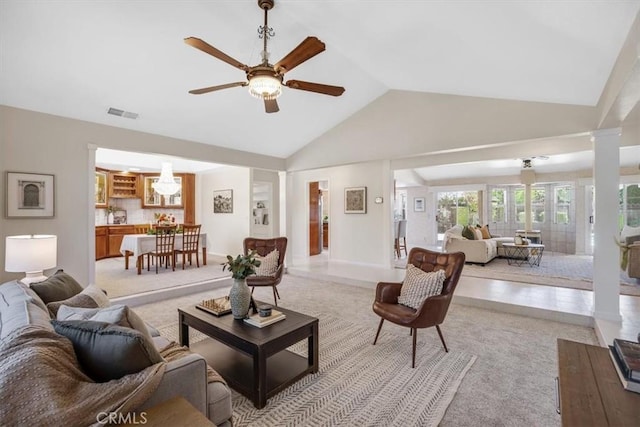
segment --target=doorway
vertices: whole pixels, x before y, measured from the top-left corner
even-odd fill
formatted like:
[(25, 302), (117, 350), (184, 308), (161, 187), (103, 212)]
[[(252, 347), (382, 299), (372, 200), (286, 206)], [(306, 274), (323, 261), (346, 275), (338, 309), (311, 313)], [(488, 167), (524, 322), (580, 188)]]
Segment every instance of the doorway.
[(329, 237), (329, 192), (328, 181), (315, 181), (309, 183), (309, 252), (309, 256), (316, 256), (329, 251)]

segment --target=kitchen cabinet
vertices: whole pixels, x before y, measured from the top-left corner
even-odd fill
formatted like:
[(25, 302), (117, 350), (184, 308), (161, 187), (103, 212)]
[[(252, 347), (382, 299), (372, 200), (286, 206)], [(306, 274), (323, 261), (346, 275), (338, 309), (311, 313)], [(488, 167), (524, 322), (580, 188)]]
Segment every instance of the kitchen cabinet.
[(183, 173), (175, 173), (174, 180), (181, 185), (181, 189), (175, 195), (163, 196), (157, 193), (153, 188), (152, 184), (159, 179), (159, 174), (146, 174), (142, 175), (143, 196), (142, 201), (142, 208), (184, 209), (184, 224), (195, 224), (195, 174)]
[(108, 231), (107, 227), (96, 227), (95, 234), (95, 252), (96, 260), (108, 257)]
[(108, 184), (108, 170), (99, 169), (97, 168), (95, 172), (95, 208), (107, 208)]
[(329, 241), (329, 223), (327, 222), (323, 222), (323, 248), (328, 249)]
[(134, 173), (124, 172), (109, 172), (108, 193), (110, 198), (139, 198), (139, 175)]

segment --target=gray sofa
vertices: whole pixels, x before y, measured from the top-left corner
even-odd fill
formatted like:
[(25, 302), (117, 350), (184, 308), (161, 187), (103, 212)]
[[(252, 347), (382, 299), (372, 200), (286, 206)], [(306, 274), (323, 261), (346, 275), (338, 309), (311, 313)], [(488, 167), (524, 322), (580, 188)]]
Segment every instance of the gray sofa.
[[(165, 368), (158, 385), (147, 400), (133, 410), (140, 412), (176, 396), (182, 396), (211, 420), (214, 424), (230, 426), (232, 413), (231, 404), (231, 392), (223, 382), (208, 382), (206, 360), (199, 355), (190, 353), (176, 360), (164, 362)], [(25, 369), (25, 376), (30, 368), (27, 363), (15, 361), (10, 364), (11, 354), (8, 349), (21, 346), (12, 345), (11, 341), (31, 344), (30, 338), (40, 333), (47, 334), (47, 340), (68, 340), (64, 336), (56, 334), (46, 305), (33, 290), (19, 282), (13, 281), (0, 285), (0, 352), (5, 358), (0, 363), (0, 383), (8, 385), (12, 378), (20, 377), (21, 373), (1, 371)], [(38, 399), (43, 394), (27, 390), (20, 390), (21, 396), (12, 396), (5, 390), (0, 390), (4, 409), (0, 410), (0, 425), (10, 425), (16, 422), (15, 416), (16, 408), (25, 406), (24, 399)], [(47, 416), (51, 422), (58, 414), (64, 414), (68, 408), (64, 406), (58, 407), (49, 403), (43, 414), (33, 413), (34, 419)], [(170, 341), (150, 328), (153, 342), (157, 349), (164, 348)], [(78, 384), (78, 388), (94, 386), (88, 381), (83, 381), (89, 384)], [(42, 407), (34, 402), (25, 403), (35, 408)], [(86, 413), (86, 417), (95, 419), (95, 415)], [(115, 383), (111, 381), (100, 385)], [(21, 344), (23, 351), (25, 345)], [(36, 353), (41, 352), (39, 348)]]

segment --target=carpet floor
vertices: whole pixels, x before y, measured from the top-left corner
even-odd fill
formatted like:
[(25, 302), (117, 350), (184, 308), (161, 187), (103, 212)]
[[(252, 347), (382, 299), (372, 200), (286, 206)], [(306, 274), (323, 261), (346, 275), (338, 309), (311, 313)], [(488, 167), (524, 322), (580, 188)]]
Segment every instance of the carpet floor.
[(137, 275), (135, 260), (131, 256), (129, 269), (125, 269), (125, 257), (108, 258), (96, 261), (96, 284), (107, 292), (108, 296), (113, 298), (163, 289), (176, 286), (176, 284), (185, 285), (206, 282), (216, 279), (230, 276), (229, 271), (222, 271), (221, 263), (225, 261), (223, 257), (208, 255), (206, 266), (202, 265), (202, 260), (200, 260), (200, 268), (196, 267), (195, 258), (192, 265), (186, 264), (184, 271), (180, 262), (174, 272), (171, 268), (159, 268), (157, 275), (155, 271), (155, 265), (152, 265), (150, 271), (143, 267), (142, 274)]
[[(444, 427), (455, 426), (560, 426), (560, 419), (555, 410), (554, 379), (557, 375), (557, 339), (562, 338), (592, 344), (598, 343), (593, 329), (546, 320), (508, 314), (456, 304), (455, 297), (442, 328), (451, 355), (463, 354), (476, 356), (476, 360), (462, 380), (439, 425)], [(416, 357), (417, 369), (411, 369), (411, 338), (406, 329), (385, 322), (377, 346), (371, 346), (379, 319), (371, 310), (375, 290), (286, 275), (278, 288), (282, 298), (278, 305), (305, 313), (322, 313), (321, 319), (341, 319), (351, 325), (357, 325), (357, 331), (351, 332), (346, 342), (355, 354), (390, 351), (399, 361), (390, 362), (398, 374), (421, 375), (433, 353), (444, 353), (435, 328), (418, 331), (419, 346)], [(230, 287), (223, 287), (206, 292), (135, 307), (136, 312), (149, 323), (160, 327), (177, 324), (177, 308), (198, 302), (205, 299), (227, 295)], [(421, 388), (406, 388), (396, 391), (402, 397), (422, 396)], [(256, 288), (255, 295), (258, 300), (271, 301), (271, 289)], [(312, 402), (303, 397), (293, 398), (301, 408), (313, 409)], [(393, 413), (396, 402), (379, 402), (388, 413)], [(242, 398), (234, 392), (234, 409), (239, 410), (243, 407)], [(339, 425), (361, 425), (347, 415)], [(368, 366), (361, 366), (361, 375), (367, 375)], [(279, 395), (269, 400), (267, 408), (278, 399)], [(391, 417), (384, 425), (397, 425)], [(257, 421), (249, 423), (256, 426), (267, 425)], [(339, 361), (330, 368), (338, 369)]]

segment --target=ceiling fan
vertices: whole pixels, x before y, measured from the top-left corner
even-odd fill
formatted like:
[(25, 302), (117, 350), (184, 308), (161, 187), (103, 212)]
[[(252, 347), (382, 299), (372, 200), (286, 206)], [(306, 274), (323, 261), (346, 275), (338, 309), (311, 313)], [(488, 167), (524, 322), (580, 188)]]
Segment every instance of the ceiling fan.
[(334, 96), (340, 96), (346, 89), (342, 87), (297, 80), (289, 80), (284, 82), (284, 74), (290, 71), (297, 66), (325, 50), (325, 44), (316, 37), (308, 37), (282, 59), (273, 65), (268, 62), (267, 40), (274, 35), (273, 29), (268, 27), (268, 11), (274, 7), (274, 0), (258, 0), (258, 6), (264, 10), (264, 25), (258, 28), (259, 37), (264, 38), (262, 56), (262, 61), (259, 65), (251, 66), (245, 65), (198, 38), (190, 37), (184, 39), (185, 43), (213, 56), (245, 72), (247, 80), (192, 90), (188, 93), (195, 94), (202, 94), (238, 86), (249, 86), (249, 94), (264, 100), (266, 113), (274, 113), (280, 111), (276, 99), (281, 93), (283, 84), (289, 88), (307, 91)]

